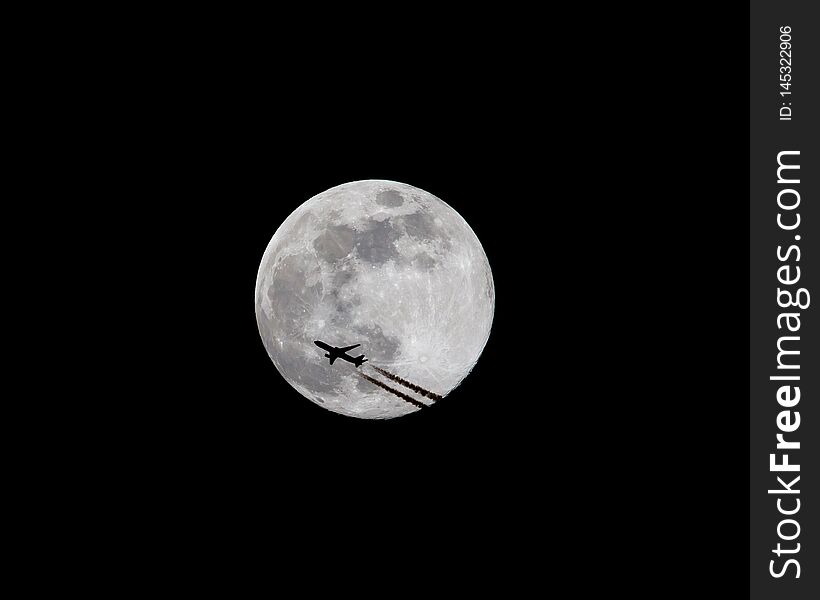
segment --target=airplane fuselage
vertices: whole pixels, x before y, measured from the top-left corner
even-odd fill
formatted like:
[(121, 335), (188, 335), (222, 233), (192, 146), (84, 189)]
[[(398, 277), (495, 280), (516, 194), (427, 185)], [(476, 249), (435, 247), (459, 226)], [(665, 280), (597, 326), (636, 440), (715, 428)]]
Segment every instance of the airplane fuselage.
[(362, 344), (357, 344), (345, 347), (338, 347), (332, 346), (321, 341), (316, 340), (314, 342), (316, 346), (326, 351), (325, 357), (329, 358), (331, 366), (337, 358), (339, 358), (358, 367), (362, 364), (367, 361), (364, 354), (356, 357), (352, 357), (346, 353)]

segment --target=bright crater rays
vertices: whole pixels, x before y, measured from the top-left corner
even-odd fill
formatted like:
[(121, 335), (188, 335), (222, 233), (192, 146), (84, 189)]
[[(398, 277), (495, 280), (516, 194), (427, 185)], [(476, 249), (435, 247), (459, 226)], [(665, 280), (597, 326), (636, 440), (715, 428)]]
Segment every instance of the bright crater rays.
[(480, 242), (462, 217), (443, 201), (416, 187), (392, 181), (370, 180), (343, 184), (317, 195), (298, 207), (277, 230), (263, 255), (256, 282), (256, 314), (260, 335), (269, 355), (279, 372), (300, 394), (331, 411), (362, 418), (394, 418), (420, 409), (359, 376), (354, 366), (341, 360), (331, 365), (313, 342), (318, 339), (338, 347), (360, 343), (355, 352), (366, 354), (368, 361), (359, 370), (372, 377), (379, 377), (372, 369), (377, 366), (443, 397), (456, 387), (475, 365), (488, 338), (494, 311), (494, 289), (491, 271)]

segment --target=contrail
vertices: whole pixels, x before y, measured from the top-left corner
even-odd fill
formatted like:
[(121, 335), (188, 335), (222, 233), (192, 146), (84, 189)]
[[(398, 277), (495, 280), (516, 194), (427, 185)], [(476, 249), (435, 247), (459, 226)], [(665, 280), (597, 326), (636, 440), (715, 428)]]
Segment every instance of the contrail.
[(423, 403), (422, 403), (399, 391), (394, 389), (383, 383), (359, 371), (356, 372), (365, 379), (378, 386), (399, 397), (408, 402), (421, 408), (429, 406)]
[(373, 368), (386, 377), (416, 392), (425, 397), (433, 399), (434, 401), (441, 400), (442, 397), (421, 387), (399, 377), (385, 370), (375, 366), (371, 366)]

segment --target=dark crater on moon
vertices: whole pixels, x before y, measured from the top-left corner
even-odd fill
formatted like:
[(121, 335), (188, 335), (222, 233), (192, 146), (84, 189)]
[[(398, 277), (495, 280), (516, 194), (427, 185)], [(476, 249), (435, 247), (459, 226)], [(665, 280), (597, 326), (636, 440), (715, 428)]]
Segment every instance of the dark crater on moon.
[(391, 207), (396, 207), (401, 206), (404, 202), (402, 195), (396, 190), (384, 190), (386, 191), (379, 192), (376, 197), (376, 202), (382, 206)]

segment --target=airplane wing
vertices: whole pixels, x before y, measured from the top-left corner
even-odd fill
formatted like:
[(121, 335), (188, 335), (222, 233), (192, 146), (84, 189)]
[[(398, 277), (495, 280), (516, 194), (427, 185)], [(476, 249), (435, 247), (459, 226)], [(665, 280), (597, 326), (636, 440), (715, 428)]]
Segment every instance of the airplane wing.
[(362, 344), (355, 344), (355, 345), (339, 348), (337, 349), (341, 352), (343, 352), (343, 353), (353, 349), (361, 345)]
[(338, 357), (334, 355), (330, 357), (329, 360), (330, 365), (334, 365), (333, 364), (336, 359)]

